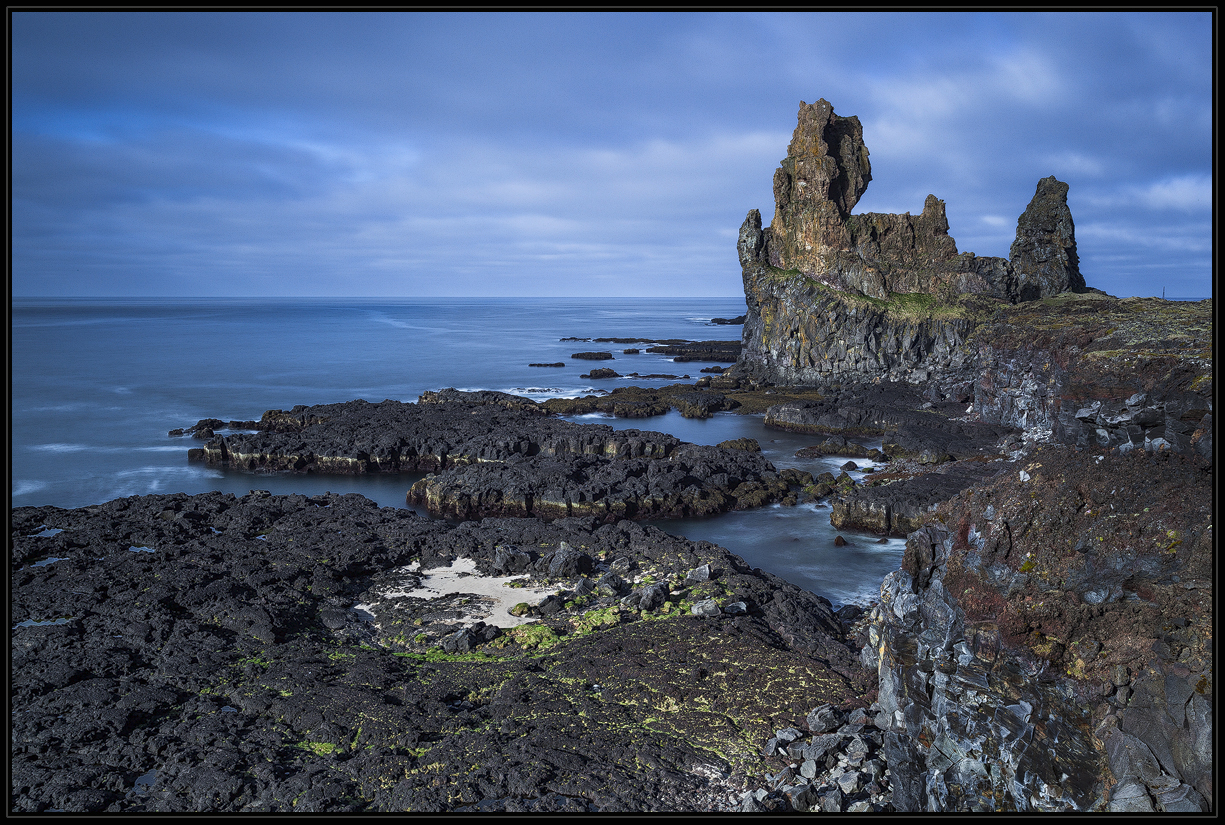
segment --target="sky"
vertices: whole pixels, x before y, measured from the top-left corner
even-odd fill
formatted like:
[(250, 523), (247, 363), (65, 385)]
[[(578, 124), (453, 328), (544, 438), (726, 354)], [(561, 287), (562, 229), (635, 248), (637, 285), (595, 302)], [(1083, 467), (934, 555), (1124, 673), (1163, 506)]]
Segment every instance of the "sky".
[(1051, 174), (1068, 183), (1082, 273), (1089, 285), (1119, 296), (1207, 297), (1212, 294), (1212, 13), (1015, 13), (106, 13), (18, 11), (11, 13), (11, 294), (15, 297), (129, 297), (742, 296), (735, 241), (749, 209), (773, 216), (772, 178), (795, 128), (799, 103), (826, 98), (840, 115), (860, 118), (874, 177), (855, 212), (920, 212), (927, 193), (943, 199), (958, 250), (1005, 257), (1038, 180)]

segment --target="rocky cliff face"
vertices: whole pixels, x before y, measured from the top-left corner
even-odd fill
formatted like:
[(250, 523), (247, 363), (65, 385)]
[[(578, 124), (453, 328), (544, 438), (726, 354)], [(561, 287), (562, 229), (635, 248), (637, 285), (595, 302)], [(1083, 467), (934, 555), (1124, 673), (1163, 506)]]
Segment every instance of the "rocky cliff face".
[(897, 810), (1083, 810), (1192, 812), (1212, 809), (1211, 478), (1200, 463), (1164, 453), (1108, 456), (1063, 448), (1047, 448), (1022, 470), (965, 493), (941, 508), (933, 523), (909, 535), (903, 569), (887, 576), (865, 640), (864, 661), (879, 670), (881, 715)]

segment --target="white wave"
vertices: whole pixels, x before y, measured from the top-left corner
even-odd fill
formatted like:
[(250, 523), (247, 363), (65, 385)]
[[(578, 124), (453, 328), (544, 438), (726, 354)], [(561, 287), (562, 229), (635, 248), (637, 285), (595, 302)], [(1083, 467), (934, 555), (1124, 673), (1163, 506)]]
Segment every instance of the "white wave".
[(138, 468), (118, 471), (114, 474), (118, 477), (125, 478), (140, 476), (159, 476), (192, 474), (195, 468), (187, 466), (146, 466)]
[(609, 391), (592, 387), (562, 389), (564, 388), (526, 388), (519, 387), (501, 391), (530, 398), (538, 401), (553, 398), (577, 398), (589, 395), (607, 395)]
[(47, 444), (30, 445), (29, 449), (39, 451), (60, 453), (84, 451), (93, 449), (87, 445), (60, 443), (49, 443)]
[(44, 489), (49, 485), (45, 482), (39, 481), (28, 481), (22, 480), (16, 482), (12, 494), (14, 496), (26, 495)]
[(438, 330), (436, 327), (427, 326), (416, 324), (411, 324), (396, 318), (392, 318), (381, 312), (372, 312), (366, 313), (369, 320), (380, 323), (403, 329), (422, 330), (433, 332)]

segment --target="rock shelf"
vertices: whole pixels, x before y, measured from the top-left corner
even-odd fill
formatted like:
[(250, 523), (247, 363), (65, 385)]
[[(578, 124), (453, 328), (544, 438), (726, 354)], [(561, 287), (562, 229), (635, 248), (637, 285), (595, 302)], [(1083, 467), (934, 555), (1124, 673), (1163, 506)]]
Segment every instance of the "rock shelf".
[[(256, 492), (240, 498), (219, 494), (132, 497), (82, 509), (19, 508), (13, 512), (13, 614), (59, 623), (13, 628), (13, 811), (189, 812), (729, 810), (770, 771), (759, 745), (773, 730), (800, 724), (816, 702), (859, 707), (870, 683), (828, 602), (757, 570), (713, 544), (684, 540), (629, 522), (597, 527), (592, 520), (493, 519), (456, 526), (377, 506), (357, 495), (277, 496)], [(502, 630), (481, 620), (484, 580), (523, 575), (523, 608), (535, 621)], [(458, 562), (475, 571), (473, 593), (421, 594), (419, 578)], [(51, 565), (30, 566), (49, 555), (62, 559)], [(128, 552), (134, 542), (153, 553)], [(541, 601), (532, 588), (552, 591)]]

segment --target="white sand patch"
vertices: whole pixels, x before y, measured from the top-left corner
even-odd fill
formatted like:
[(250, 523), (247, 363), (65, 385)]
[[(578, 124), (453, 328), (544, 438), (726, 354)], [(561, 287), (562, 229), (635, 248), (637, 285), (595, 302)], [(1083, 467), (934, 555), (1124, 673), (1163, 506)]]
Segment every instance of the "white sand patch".
[[(434, 599), (457, 594), (473, 597), (467, 608), (462, 624), (467, 627), (478, 621), (503, 628), (508, 628), (535, 621), (532, 617), (512, 616), (508, 611), (520, 602), (534, 603), (557, 591), (556, 587), (551, 588), (511, 587), (510, 582), (530, 578), (525, 574), (507, 577), (482, 576), (475, 574), (476, 562), (468, 558), (458, 558), (448, 567), (434, 568), (421, 578), (420, 586), (415, 589), (391, 590), (379, 595), (386, 600), (408, 597), (424, 599)], [(357, 604), (353, 609), (377, 622), (377, 614), (371, 604)], [(402, 571), (412, 573), (419, 571), (419, 562), (415, 561)]]

